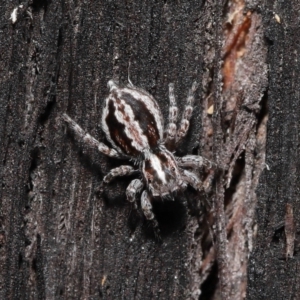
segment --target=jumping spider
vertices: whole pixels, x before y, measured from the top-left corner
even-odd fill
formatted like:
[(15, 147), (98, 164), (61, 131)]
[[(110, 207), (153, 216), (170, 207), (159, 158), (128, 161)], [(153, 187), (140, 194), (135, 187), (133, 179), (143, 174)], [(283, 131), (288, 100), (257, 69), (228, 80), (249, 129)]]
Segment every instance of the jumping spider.
[(102, 153), (111, 157), (133, 160), (138, 167), (137, 169), (129, 165), (123, 165), (113, 169), (104, 177), (103, 182), (108, 183), (116, 177), (138, 173), (142, 174), (142, 180), (138, 179), (132, 180), (126, 190), (127, 199), (137, 209), (136, 196), (141, 193), (141, 207), (146, 219), (152, 221), (155, 230), (159, 231), (158, 223), (152, 210), (152, 203), (153, 198), (174, 200), (173, 194), (184, 189), (189, 185), (198, 190), (204, 190), (202, 182), (195, 171), (202, 167), (209, 169), (214, 168), (214, 164), (201, 156), (189, 155), (182, 157), (175, 157), (172, 151), (187, 133), (193, 109), (194, 95), (197, 88), (196, 82), (194, 82), (189, 92), (179, 128), (176, 126), (178, 111), (174, 95), (174, 84), (169, 84), (169, 97), (170, 101), (169, 112), (169, 123), (164, 133), (163, 119), (161, 111), (155, 99), (144, 90), (136, 87), (130, 82), (126, 87), (119, 87), (115, 81), (109, 80), (108, 87), (110, 92), (105, 101), (101, 122), (102, 128), (113, 149), (98, 141), (85, 131), (73, 120), (67, 114), (63, 114), (63, 118), (79, 138), (91, 146), (95, 147)]

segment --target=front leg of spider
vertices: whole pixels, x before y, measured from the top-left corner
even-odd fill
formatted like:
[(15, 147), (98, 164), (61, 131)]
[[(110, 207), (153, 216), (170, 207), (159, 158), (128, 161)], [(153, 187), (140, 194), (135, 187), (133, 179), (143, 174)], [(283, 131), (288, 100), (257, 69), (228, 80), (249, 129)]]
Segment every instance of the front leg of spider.
[(187, 170), (182, 170), (181, 173), (183, 180), (186, 182), (196, 190), (200, 190), (199, 191), (203, 190), (203, 187), (202, 182), (198, 176), (194, 173)]
[(157, 240), (161, 241), (160, 231), (158, 223), (152, 210), (151, 198), (150, 197), (149, 193), (145, 190), (144, 190), (141, 197), (141, 207), (144, 214), (147, 220), (151, 222), (153, 227), (154, 233)]
[(138, 172), (139, 171), (135, 169), (131, 166), (127, 165), (122, 165), (122, 166), (112, 169), (103, 179), (104, 182), (107, 183), (111, 182), (114, 178), (122, 176), (129, 176), (133, 174)]
[(142, 190), (144, 186), (143, 182), (142, 181), (138, 179), (135, 179), (131, 181), (126, 190), (126, 194), (127, 200), (128, 201), (133, 204), (133, 207), (136, 211), (138, 207), (136, 201), (137, 196)]
[(198, 169), (203, 168), (203, 167), (207, 169), (217, 169), (217, 168), (216, 164), (215, 164), (209, 160), (204, 158), (205, 157), (194, 155), (187, 155), (183, 157), (176, 157), (178, 165), (183, 168), (187, 168)]
[(220, 167), (218, 165), (211, 161), (201, 156), (193, 155), (187, 155), (183, 157), (177, 157), (177, 161), (179, 166), (183, 168), (189, 168), (193, 170), (198, 170), (205, 169), (208, 174), (204, 181), (202, 185), (205, 192), (205, 193), (209, 193), (211, 190), (213, 181), (215, 177), (215, 173), (216, 171), (220, 171)]

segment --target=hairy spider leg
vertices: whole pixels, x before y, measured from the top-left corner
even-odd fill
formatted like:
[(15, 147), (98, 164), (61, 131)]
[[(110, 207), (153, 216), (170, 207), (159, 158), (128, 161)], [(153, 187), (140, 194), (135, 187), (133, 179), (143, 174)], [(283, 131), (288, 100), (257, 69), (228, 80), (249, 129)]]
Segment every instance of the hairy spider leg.
[(185, 181), (196, 190), (203, 190), (202, 182), (198, 176), (194, 173), (187, 170), (182, 170), (181, 173), (182, 176), (184, 181)]
[(183, 112), (182, 117), (179, 128), (177, 132), (176, 140), (176, 144), (178, 144), (186, 135), (188, 131), (193, 110), (194, 97), (195, 91), (196, 91), (198, 86), (196, 82), (194, 82), (191, 89), (190, 88), (189, 93), (187, 99), (187, 104), (186, 104)]
[(110, 171), (104, 178), (103, 181), (106, 183), (108, 183), (112, 181), (115, 177), (124, 176), (128, 176), (135, 173), (139, 172), (139, 171), (135, 169), (131, 166), (127, 165), (122, 165), (120, 166), (115, 168), (111, 170)]
[(172, 149), (175, 145), (177, 128), (176, 121), (177, 123), (178, 112), (178, 108), (176, 104), (176, 100), (174, 94), (174, 83), (170, 83), (169, 86), (169, 102), (170, 100), (169, 107), (169, 122), (166, 128), (165, 133), (165, 144), (167, 148)]
[(187, 168), (198, 169), (204, 167), (208, 169), (215, 169), (217, 168), (216, 164), (209, 160), (201, 156), (195, 155), (187, 155), (183, 157), (176, 157), (177, 162), (179, 167)]
[(98, 141), (88, 133), (83, 130), (77, 123), (66, 114), (63, 114), (62, 117), (63, 119), (80, 139), (91, 147), (99, 149), (98, 150), (98, 151), (110, 157), (119, 158), (124, 158), (124, 156), (123, 156), (115, 150), (111, 148), (110, 148), (103, 143)]
[(161, 240), (160, 233), (159, 225), (152, 210), (151, 198), (147, 190), (144, 190), (141, 196), (141, 207), (144, 214), (147, 220), (151, 221), (153, 228), (155, 236), (158, 240)]
[(135, 179), (131, 181), (126, 190), (126, 194), (127, 200), (128, 201), (133, 204), (133, 207), (136, 211), (138, 207), (137, 206), (136, 197), (142, 190), (144, 186), (144, 183), (139, 179)]

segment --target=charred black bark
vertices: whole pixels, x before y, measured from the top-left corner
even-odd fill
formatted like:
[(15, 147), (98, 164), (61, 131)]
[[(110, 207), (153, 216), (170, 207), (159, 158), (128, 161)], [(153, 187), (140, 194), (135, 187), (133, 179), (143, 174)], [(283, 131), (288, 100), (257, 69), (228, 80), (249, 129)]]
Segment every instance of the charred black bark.
[(296, 299), (300, 298), (298, 265), (299, 239), (299, 176), (300, 172), (299, 163), (299, 89), (300, 82), (298, 74), (300, 67), (298, 60), (299, 44), (299, 22), (298, 13), (300, 8), (299, 3), (286, 3), (265, 1), (264, 20), (266, 28), (265, 37), (268, 44), (269, 86), (266, 96), (268, 100), (269, 119), (267, 128), (266, 167), (262, 174), (258, 188), (257, 221), (257, 235), (255, 248), (251, 255), (248, 270), (249, 281), (248, 290), (248, 299)]

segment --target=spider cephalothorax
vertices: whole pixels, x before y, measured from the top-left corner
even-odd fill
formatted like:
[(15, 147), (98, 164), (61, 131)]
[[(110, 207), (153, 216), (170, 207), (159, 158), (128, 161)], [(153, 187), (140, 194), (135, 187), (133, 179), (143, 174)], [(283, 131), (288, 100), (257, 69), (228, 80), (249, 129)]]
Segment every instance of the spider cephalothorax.
[(157, 103), (151, 95), (145, 91), (130, 84), (123, 88), (118, 86), (115, 81), (109, 80), (108, 85), (110, 92), (105, 101), (102, 117), (102, 128), (113, 149), (98, 141), (86, 132), (66, 114), (63, 114), (63, 118), (80, 138), (90, 145), (95, 147), (102, 153), (111, 157), (120, 158), (126, 158), (134, 161), (140, 167), (136, 169), (129, 165), (123, 165), (110, 171), (104, 178), (104, 182), (109, 183), (113, 178), (140, 172), (143, 179), (134, 179), (127, 188), (126, 192), (127, 200), (137, 207), (136, 202), (137, 195), (141, 193), (141, 207), (147, 219), (152, 220), (154, 225), (157, 226), (151, 203), (153, 198), (160, 198), (173, 199), (173, 193), (183, 190), (189, 185), (198, 190), (203, 189), (201, 181), (195, 171), (203, 166), (212, 168), (211, 162), (200, 156), (192, 155), (181, 157), (175, 157), (171, 152), (186, 134), (189, 127), (189, 121), (193, 112), (194, 93), (197, 87), (196, 83), (194, 82), (187, 99), (187, 103), (184, 109), (178, 130), (176, 124), (178, 111), (174, 95), (174, 85), (170, 83), (169, 88), (170, 107), (169, 112), (169, 123), (164, 132), (162, 114)]
[(160, 146), (158, 150), (152, 152), (148, 150), (145, 154), (145, 157), (142, 163), (142, 170), (143, 176), (147, 185), (148, 189), (153, 197), (165, 197), (171, 195), (175, 192), (179, 190), (184, 188), (184, 183), (177, 164), (175, 157), (164, 146)]

